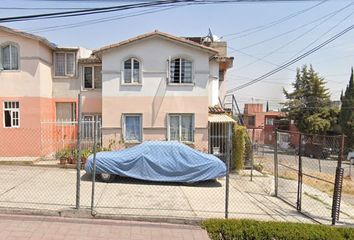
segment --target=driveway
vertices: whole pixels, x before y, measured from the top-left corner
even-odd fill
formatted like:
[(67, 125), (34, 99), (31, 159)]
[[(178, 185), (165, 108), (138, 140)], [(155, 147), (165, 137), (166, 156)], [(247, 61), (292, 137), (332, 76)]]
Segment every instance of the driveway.
[[(207, 182), (191, 185), (154, 183), (124, 178), (108, 184), (97, 181), (95, 188), (95, 199), (94, 203), (97, 214), (127, 216), (137, 216), (144, 219), (157, 218), (197, 219), (214, 217), (223, 218), (225, 207), (225, 179), (220, 179), (216, 182)], [(0, 166), (0, 207), (6, 208), (33, 209), (56, 211), (75, 207), (76, 185), (76, 170), (69, 169), (17, 166)], [(241, 177), (237, 175), (230, 175), (229, 218), (248, 218), (262, 220), (271, 220), (301, 222), (312, 222), (309, 219), (297, 213), (295, 209), (279, 199), (272, 196), (273, 177), (255, 177), (252, 183), (248, 177)], [(81, 182), (81, 206), (89, 209), (91, 202), (91, 196), (92, 184), (89, 177), (82, 171)]]

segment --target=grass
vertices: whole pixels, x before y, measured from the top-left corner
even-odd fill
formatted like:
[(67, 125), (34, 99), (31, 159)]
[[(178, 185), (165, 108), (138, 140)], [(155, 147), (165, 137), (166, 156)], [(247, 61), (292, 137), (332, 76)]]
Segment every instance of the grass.
[[(328, 194), (333, 194), (333, 190), (334, 184), (326, 182), (306, 176), (303, 176), (303, 182), (308, 185)], [(272, 157), (255, 157), (255, 162), (260, 162), (264, 167), (264, 171), (274, 175), (274, 161)], [(344, 177), (343, 182), (343, 193), (354, 197), (354, 181), (348, 177)], [(293, 170), (282, 168), (279, 172), (279, 177), (285, 179), (292, 180), (296, 180), (298, 177), (297, 172)], [(334, 175), (322, 172), (314, 171), (310, 174), (318, 178), (325, 179), (328, 181), (333, 182), (335, 177)]]
[(315, 200), (320, 202), (321, 203), (329, 207), (331, 207), (331, 205), (321, 199), (316, 195), (313, 195), (307, 192), (304, 192), (304, 196), (305, 195)]

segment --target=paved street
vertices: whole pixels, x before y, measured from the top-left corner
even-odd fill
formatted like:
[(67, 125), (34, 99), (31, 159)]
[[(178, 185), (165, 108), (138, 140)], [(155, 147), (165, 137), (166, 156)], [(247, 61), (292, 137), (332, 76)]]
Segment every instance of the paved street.
[[(223, 218), (225, 207), (225, 179), (221, 179), (217, 182), (209, 182), (190, 185), (153, 183), (129, 179), (120, 179), (110, 184), (100, 182), (96, 183), (95, 209), (98, 215), (135, 216), (147, 219), (152, 218), (197, 219), (213, 217)], [(36, 209), (54, 211), (61, 211), (67, 209), (72, 209), (75, 205), (75, 197), (76, 171), (72, 169), (46, 168), (41, 167), (1, 166), (0, 173), (0, 207), (8, 209)], [(309, 219), (297, 213), (295, 209), (272, 195), (273, 181), (271, 177), (255, 177), (252, 183), (248, 176), (244, 177), (232, 175), (230, 181), (229, 217), (300, 222), (312, 222)], [(91, 201), (91, 188), (92, 184), (89, 177), (82, 172), (81, 197), (81, 206), (89, 209)]]
[(102, 220), (77, 219), (69, 218), (49, 217), (10, 215), (0, 215), (0, 240), (86, 240), (109, 239), (132, 240), (148, 240), (152, 239), (167, 240), (208, 240), (209, 238), (206, 231), (196, 226), (169, 224), (124, 221)]

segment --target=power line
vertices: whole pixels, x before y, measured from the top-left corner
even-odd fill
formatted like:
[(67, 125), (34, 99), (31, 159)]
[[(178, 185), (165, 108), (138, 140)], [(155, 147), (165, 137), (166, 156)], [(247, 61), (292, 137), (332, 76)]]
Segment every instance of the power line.
[[(236, 48), (230, 47), (228, 45), (228, 48), (232, 49), (232, 50), (240, 53), (247, 56), (257, 59), (258, 61), (262, 61), (269, 64), (276, 66), (280, 66), (281, 65), (272, 62), (268, 60), (266, 60), (263, 58), (258, 57), (253, 55), (240, 50), (234, 49)], [(290, 71), (296, 72), (296, 70), (295, 69), (287, 68), (286, 69)]]
[(163, 8), (152, 10), (144, 10), (133, 13), (119, 14), (121, 15), (109, 17), (90, 20), (69, 24), (58, 25), (41, 28), (33, 29), (29, 29), (25, 31), (29, 31), (33, 33), (37, 33), (53, 31), (65, 29), (69, 29), (73, 28), (82, 27), (82, 26), (96, 24), (111, 21), (123, 19), (133, 17), (149, 14), (154, 13), (165, 11), (175, 8), (185, 6), (190, 4), (183, 4), (185, 5), (174, 6), (168, 7), (170, 6), (163, 6)]
[(92, 8), (74, 7), (0, 7), (0, 10), (71, 10), (78, 9), (82, 10), (87, 9), (92, 9)]
[(96, 8), (80, 10), (70, 11), (65, 11), (48, 13), (31, 15), (25, 15), (21, 16), (11, 17), (0, 18), (0, 23), (7, 22), (13, 22), (24, 21), (44, 19), (59, 18), (72, 17), (77, 16), (90, 15), (95, 14), (112, 12), (132, 9), (146, 7), (155, 6), (159, 6), (173, 3), (188, 2), (195, 2), (195, 0), (165, 0), (163, 1), (157, 1), (140, 3), (115, 6)]
[[(239, 35), (240, 33), (240, 36), (234, 37), (236, 38), (229, 39), (230, 40), (237, 38), (240, 38), (251, 35), (251, 34), (259, 32), (277, 25), (285, 22), (300, 15), (309, 11), (319, 6), (328, 1), (329, 0), (325, 0), (318, 3), (313, 6), (304, 9), (286, 16), (276, 20), (267, 24), (261, 25), (259, 26), (246, 29), (239, 32), (234, 33), (226, 34), (220, 37), (226, 37), (230, 36)], [(241, 35), (241, 34), (246, 32), (250, 32), (249, 33)]]
[[(41, 14), (27, 15), (11, 17), (0, 18), (0, 23), (9, 22), (13, 22), (24, 21), (45, 19), (60, 18), (72, 17), (88, 15), (106, 13), (138, 8), (154, 6), (159, 6), (171, 4), (187, 3), (198, 4), (219, 4), (234, 3), (249, 2), (258, 1), (256, 0), (212, 0), (161, 0), (157, 1), (148, 1), (140, 3), (122, 5), (96, 8), (85, 9), (72, 11), (66, 11), (47, 13)], [(264, 2), (278, 2), (274, 0), (268, 0), (264, 0)]]
[(285, 63), (281, 66), (272, 70), (265, 74), (247, 83), (241, 85), (232, 89), (228, 90), (227, 93), (230, 93), (235, 91), (240, 90), (256, 83), (270, 76), (271, 76), (287, 67), (316, 52), (322, 48), (323, 47), (334, 41), (348, 32), (354, 29), (354, 24), (346, 28), (332, 37), (323, 42), (310, 50), (301, 55), (296, 58), (292, 59), (292, 60)]
[[(249, 63), (238, 68), (240, 70), (248, 67), (260, 61), (261, 60), (265, 59), (265, 58), (270, 56), (279, 50), (284, 48), (288, 46), (299, 39), (300, 38), (311, 32), (316, 28), (323, 24), (342, 11), (348, 8), (353, 5), (353, 3), (349, 3), (351, 4), (348, 4), (342, 8), (340, 8), (340, 9), (330, 13), (330, 14), (325, 15), (325, 17), (322, 21), (311, 28), (304, 32), (298, 36), (289, 41), (277, 48), (273, 50), (267, 54), (261, 57), (260, 60), (257, 60)], [(264, 41), (257, 43), (258, 46), (258, 44), (263, 42), (264, 44)], [(246, 48), (241, 48), (241, 50), (245, 49)], [(322, 19), (324, 17), (322, 17), (318, 19)], [(252, 47), (256, 45), (254, 43)], [(246, 47), (247, 48), (251, 46)]]
[[(318, 37), (313, 41), (307, 45), (302, 49), (292, 56), (289, 58), (291, 59), (301, 53), (305, 50), (311, 46), (324, 36), (326, 35), (334, 29), (336, 28), (342, 23), (352, 16), (354, 12), (351, 12), (350, 14), (345, 17), (340, 21), (325, 32)], [(350, 4), (353, 5), (354, 3)]]

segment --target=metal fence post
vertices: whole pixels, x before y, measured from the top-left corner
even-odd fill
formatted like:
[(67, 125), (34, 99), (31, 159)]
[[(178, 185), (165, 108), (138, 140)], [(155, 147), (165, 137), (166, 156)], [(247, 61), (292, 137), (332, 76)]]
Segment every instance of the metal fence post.
[(274, 194), (277, 198), (278, 194), (278, 132), (279, 131), (275, 130), (275, 136), (274, 153), (274, 183), (275, 185)]
[(297, 209), (300, 213), (301, 212), (302, 198), (302, 183), (303, 179), (302, 166), (302, 149), (301, 151), (302, 145), (302, 134), (300, 134), (299, 137), (299, 143), (298, 160), (298, 183), (297, 200)]
[(77, 135), (77, 160), (76, 164), (77, 172), (76, 191), (76, 209), (79, 209), (80, 207), (80, 190), (81, 172), (80, 174), (81, 168), (81, 95), (79, 92), (78, 97), (78, 119), (77, 124), (78, 128)]
[(227, 127), (228, 127), (227, 131), (227, 135), (226, 154), (226, 178), (225, 197), (225, 217), (227, 220), (228, 216), (229, 198), (229, 176), (230, 168), (231, 148), (232, 150), (231, 145), (232, 141), (231, 140), (231, 123), (227, 123)]
[(96, 151), (97, 139), (98, 121), (95, 121), (94, 124), (94, 136), (93, 153), (93, 162), (92, 179), (92, 185), (91, 202), (91, 214), (94, 215), (95, 215), (94, 208), (94, 204), (95, 188), (96, 170)]
[(340, 152), (338, 157), (338, 161), (336, 171), (335, 181), (333, 194), (332, 211), (332, 225), (335, 225), (336, 223), (339, 219), (340, 207), (341, 201), (341, 197), (343, 181), (344, 169), (343, 170), (342, 165), (344, 150), (344, 143), (345, 138), (342, 134), (341, 141)]

